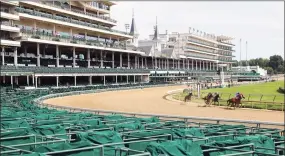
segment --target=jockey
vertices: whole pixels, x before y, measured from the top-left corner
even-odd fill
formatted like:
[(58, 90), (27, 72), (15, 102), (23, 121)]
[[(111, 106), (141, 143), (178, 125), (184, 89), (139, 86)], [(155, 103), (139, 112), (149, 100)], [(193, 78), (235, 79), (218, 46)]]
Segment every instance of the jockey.
[(240, 95), (240, 93), (238, 91), (235, 96), (236, 99), (238, 99)]

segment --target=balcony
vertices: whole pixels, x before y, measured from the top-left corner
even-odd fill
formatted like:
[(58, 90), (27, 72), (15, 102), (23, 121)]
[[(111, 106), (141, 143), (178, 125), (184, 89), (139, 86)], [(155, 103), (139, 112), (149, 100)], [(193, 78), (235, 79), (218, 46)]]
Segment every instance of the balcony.
[(199, 48), (187, 47), (189, 46), (187, 46), (185, 51), (189, 50), (192, 51), (205, 54), (217, 56), (215, 55), (218, 55), (213, 52), (215, 51), (210, 52), (208, 51), (204, 51)]
[(11, 46), (20, 47), (21, 46), (20, 41), (13, 41), (9, 39), (5, 38), (1, 38), (0, 42), (2, 46)]
[[(79, 28), (85, 30), (94, 31), (109, 34), (119, 36), (121, 37), (132, 38), (128, 33), (121, 31), (115, 30), (95, 24), (87, 22), (76, 20), (71, 18), (61, 17), (63, 16), (58, 16), (46, 13), (23, 8), (17, 7), (16, 11), (20, 12), (19, 13), (19, 16), (27, 18), (35, 19), (37, 20), (44, 21), (56, 24), (65, 25), (73, 27), (78, 29)], [(36, 18), (39, 17), (41, 18)]]
[(19, 28), (14, 25), (13, 25), (9, 22), (1, 22), (1, 27), (0, 27), (2, 31), (16, 32), (20, 32), (20, 28)]
[(15, 20), (19, 20), (19, 17), (17, 13), (9, 10), (8, 8), (1, 8), (1, 13), (0, 11), (1, 18)]
[(47, 30), (41, 29), (43, 30), (34, 31), (30, 29), (21, 29), (22, 37), (24, 39), (28, 39), (26, 40), (32, 39), (36, 39), (50, 41), (62, 43), (67, 43), (63, 45), (67, 45), (72, 46), (78, 45), (78, 47), (87, 48), (91, 46), (99, 47), (95, 49), (98, 49), (116, 51), (113, 49), (118, 49), (117, 51), (123, 52), (123, 51), (131, 53), (143, 53), (143, 52), (131, 50), (127, 50), (125, 42), (120, 42), (116, 41), (112, 42), (103, 42), (96, 38), (88, 36), (85, 39), (83, 36), (77, 35), (71, 36), (70, 34), (66, 33), (58, 32), (57, 35), (52, 34), (52, 30)]
[(5, 0), (1, 0), (1, 3), (14, 6), (18, 6), (19, 4), (19, 2), (17, 1)]
[(217, 58), (216, 60), (213, 56), (213, 58), (204, 56), (189, 54), (185, 53), (187, 54), (183, 54), (187, 57), (190, 57), (194, 59), (198, 58), (199, 59), (211, 61), (217, 61)]
[(201, 45), (208, 48), (214, 49), (216, 49), (214, 50), (219, 49), (213, 45), (200, 42), (189, 39), (188, 38), (188, 42), (192, 42), (196, 44)]
[(70, 6), (65, 4), (59, 3), (61, 4), (55, 3), (54, 3), (46, 1), (39, 1), (35, 2), (29, 1), (23, 1), (20, 3), (24, 3), (37, 6), (38, 7), (40, 7), (51, 10), (63, 13), (75, 16), (82, 18), (89, 19), (106, 24), (114, 26), (116, 25), (117, 21), (106, 16), (101, 16), (93, 13), (85, 12), (82, 10), (77, 9), (73, 8), (70, 9)]

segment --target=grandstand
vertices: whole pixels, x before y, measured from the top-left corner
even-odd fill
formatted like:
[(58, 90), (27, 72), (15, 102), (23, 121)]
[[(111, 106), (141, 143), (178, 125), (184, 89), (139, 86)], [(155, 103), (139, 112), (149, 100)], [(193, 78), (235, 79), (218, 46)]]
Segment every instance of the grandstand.
[[(29, 88), (35, 88), (47, 86), (69, 86), (91, 85), (112, 83), (116, 84), (123, 83), (146, 83), (152, 81), (167, 81), (187, 79), (195, 79), (200, 76), (204, 76), (217, 77), (216, 71), (219, 63), (227, 63), (225, 77), (230, 79), (230, 74), (229, 70), (231, 66), (232, 60), (233, 45), (228, 41), (232, 38), (226, 38), (222, 36), (215, 37), (208, 34), (201, 35), (200, 32), (193, 31), (178, 37), (174, 34), (168, 35), (166, 40), (160, 37), (157, 23), (155, 31), (156, 36), (149, 42), (145, 44), (138, 40), (139, 35), (136, 29), (135, 19), (133, 14), (130, 32), (119, 31), (112, 28), (117, 25), (117, 21), (111, 18), (110, 13), (110, 9), (115, 3), (107, 1), (99, 2), (81, 2), (73, 1), (69, 2), (57, 1), (13, 1), (1, 0), (1, 70), (1, 82), (3, 85), (22, 86), (29, 86)], [(180, 40), (184, 42), (178, 46)], [(226, 61), (221, 61), (221, 59), (226, 59)]]

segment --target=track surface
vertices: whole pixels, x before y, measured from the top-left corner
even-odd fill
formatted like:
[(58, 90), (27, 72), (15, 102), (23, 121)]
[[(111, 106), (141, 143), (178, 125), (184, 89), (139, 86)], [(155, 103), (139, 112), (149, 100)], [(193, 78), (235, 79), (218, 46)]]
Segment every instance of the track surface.
[(278, 111), (254, 110), (246, 109), (242, 109), (230, 110), (220, 107), (198, 107), (197, 104), (192, 103), (182, 104), (182, 102), (170, 101), (163, 98), (167, 93), (168, 91), (173, 90), (185, 88), (185, 86), (173, 86), (169, 87), (164, 87), (130, 90), (116, 91), (99, 93), (80, 95), (69, 96), (50, 99), (46, 100), (45, 103), (56, 105), (86, 108), (107, 110), (129, 112), (144, 113), (162, 114), (169, 115), (192, 116), (233, 119), (248, 120), (268, 121), (275, 122), (284, 122), (284, 112)]

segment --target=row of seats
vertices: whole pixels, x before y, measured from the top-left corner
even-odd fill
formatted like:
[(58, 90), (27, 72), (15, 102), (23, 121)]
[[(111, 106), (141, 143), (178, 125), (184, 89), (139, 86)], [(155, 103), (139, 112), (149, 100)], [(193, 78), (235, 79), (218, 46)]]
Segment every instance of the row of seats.
[[(89, 88), (67, 88), (65, 89), (33, 90), (26, 91), (22, 90), (1, 92), (1, 155), (43, 156), (47, 155), (78, 156), (92, 155), (115, 156), (126, 156), (138, 154), (149, 154), (153, 156), (165, 155), (174, 156), (213, 156), (229, 154), (243, 155), (246, 153), (252, 153), (252, 155), (272, 155), (276, 156), (284, 154), (284, 136), (281, 135), (282, 130), (269, 128), (249, 127), (242, 125), (229, 125), (205, 123), (198, 123), (192, 120), (184, 121), (167, 120), (156, 117), (144, 117), (126, 116), (118, 114), (100, 114), (88, 112), (78, 112), (74, 111), (58, 110), (45, 107), (40, 108), (31, 101), (35, 98), (53, 93), (61, 93), (82, 90)], [(96, 92), (100, 92), (104, 87), (92, 88)], [(98, 145), (105, 146), (101, 151)]]

